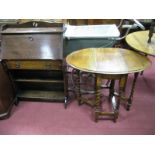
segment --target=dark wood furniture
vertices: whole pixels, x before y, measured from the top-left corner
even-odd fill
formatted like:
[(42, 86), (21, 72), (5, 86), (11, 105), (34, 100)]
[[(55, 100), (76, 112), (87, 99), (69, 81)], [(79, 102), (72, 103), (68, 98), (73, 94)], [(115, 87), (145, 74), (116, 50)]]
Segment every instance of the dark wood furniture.
[(2, 65), (0, 61), (0, 119), (8, 118), (10, 115), (11, 110), (13, 105), (15, 101), (15, 92), (13, 90), (11, 82), (9, 78), (8, 77), (8, 76), (4, 70)]
[[(95, 121), (98, 121), (103, 115), (106, 116), (112, 116), (115, 122), (118, 117), (119, 111), (120, 100), (123, 100), (127, 102), (127, 107), (126, 105), (127, 110), (129, 110), (132, 103), (133, 95), (136, 82), (139, 72), (140, 72), (149, 67), (151, 64), (150, 60), (146, 57), (135, 52), (130, 50), (117, 48), (87, 48), (89, 49), (85, 49), (77, 51), (72, 53), (67, 56), (66, 60), (68, 64), (69, 65), (77, 70), (79, 75), (80, 75), (80, 71), (84, 71), (83, 72), (95, 74), (95, 100), (90, 100), (93, 102), (88, 101), (82, 97), (80, 85), (80, 77), (77, 81), (77, 97), (79, 104), (85, 103), (89, 103), (90, 105), (95, 107)], [(110, 93), (109, 97), (112, 102), (112, 111), (103, 111), (101, 107), (101, 90), (102, 80), (105, 79), (111, 80)], [(126, 84), (128, 75), (128, 74), (133, 73), (134, 73), (134, 78), (129, 96), (125, 93)], [(115, 90), (115, 81), (118, 80), (119, 82), (119, 89), (118, 94)]]
[(155, 24), (155, 19), (152, 19), (149, 31), (149, 36), (148, 43), (151, 43), (151, 39), (153, 35), (153, 34), (155, 31), (154, 32)]
[(64, 27), (62, 23), (52, 23), (32, 21), (25, 23), (21, 24), (9, 25), (4, 25), (1, 30), (1, 37), (2, 41), (1, 46), (1, 56), (3, 67), (7, 72), (12, 83), (14, 89), (16, 93), (16, 97), (17, 101), (20, 100), (24, 100), (51, 101), (55, 102), (59, 101), (64, 102), (65, 108), (67, 105), (67, 97), (68, 99), (67, 90), (67, 82), (65, 74), (65, 68), (63, 62), (63, 37)]

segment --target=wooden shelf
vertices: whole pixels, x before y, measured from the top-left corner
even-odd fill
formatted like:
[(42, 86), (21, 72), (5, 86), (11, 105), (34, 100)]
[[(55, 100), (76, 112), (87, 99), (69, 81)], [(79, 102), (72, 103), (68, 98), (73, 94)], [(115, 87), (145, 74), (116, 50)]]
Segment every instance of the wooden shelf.
[(64, 102), (65, 98), (64, 92), (62, 91), (63, 92), (59, 91), (49, 91), (33, 90), (22, 90), (18, 92), (17, 97), (22, 100), (22, 99), (24, 100), (28, 99), (27, 100), (31, 99), (32, 100), (38, 101), (36, 100), (41, 101), (49, 101), (60, 102)]

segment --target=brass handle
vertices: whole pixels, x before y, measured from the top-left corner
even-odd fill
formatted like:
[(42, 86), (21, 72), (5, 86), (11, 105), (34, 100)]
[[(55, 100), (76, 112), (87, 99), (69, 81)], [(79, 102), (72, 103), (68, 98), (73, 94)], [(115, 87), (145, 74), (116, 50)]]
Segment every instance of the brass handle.
[(38, 27), (38, 23), (36, 22), (34, 22), (32, 23), (33, 27)]
[(19, 69), (20, 67), (20, 63), (16, 63), (15, 65), (16, 69)]
[(51, 69), (51, 64), (45, 64), (45, 68), (47, 69)]

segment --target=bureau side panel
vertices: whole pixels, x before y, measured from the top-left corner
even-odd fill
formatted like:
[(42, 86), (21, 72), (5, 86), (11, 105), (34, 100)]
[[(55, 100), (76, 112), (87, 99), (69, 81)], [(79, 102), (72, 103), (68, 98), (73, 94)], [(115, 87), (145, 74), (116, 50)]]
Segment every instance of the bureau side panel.
[(2, 66), (1, 62), (0, 65), (0, 119), (5, 118), (3, 117), (7, 117), (7, 115), (9, 115), (13, 102), (14, 98), (12, 86), (10, 81)]

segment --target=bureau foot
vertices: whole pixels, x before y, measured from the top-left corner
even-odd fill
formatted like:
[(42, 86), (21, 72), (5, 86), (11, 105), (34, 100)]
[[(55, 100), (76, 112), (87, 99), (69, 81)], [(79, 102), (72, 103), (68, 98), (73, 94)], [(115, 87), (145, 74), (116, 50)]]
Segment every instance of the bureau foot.
[(68, 99), (69, 98), (65, 97), (64, 103), (64, 107), (66, 110), (67, 106), (68, 102), (67, 103)]
[(19, 105), (19, 101), (17, 97), (16, 98), (14, 103), (16, 107), (17, 106)]

